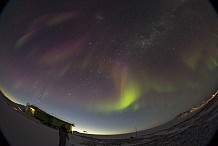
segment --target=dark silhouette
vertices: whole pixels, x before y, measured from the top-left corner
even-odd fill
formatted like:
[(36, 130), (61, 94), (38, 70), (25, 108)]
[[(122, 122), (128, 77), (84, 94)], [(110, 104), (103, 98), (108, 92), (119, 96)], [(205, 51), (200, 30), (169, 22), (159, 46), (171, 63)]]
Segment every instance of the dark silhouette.
[(63, 124), (59, 130), (59, 146), (65, 146), (66, 144), (66, 140), (67, 138), (69, 142), (69, 137), (67, 131), (67, 130), (64, 124)]
[(9, 144), (2, 133), (0, 129), (0, 146), (11, 146)]

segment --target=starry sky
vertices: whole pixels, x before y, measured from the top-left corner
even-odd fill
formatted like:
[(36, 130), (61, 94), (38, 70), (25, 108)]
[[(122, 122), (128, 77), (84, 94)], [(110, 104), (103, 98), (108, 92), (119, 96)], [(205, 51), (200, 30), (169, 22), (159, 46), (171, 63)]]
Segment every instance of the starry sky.
[(76, 126), (74, 130), (100, 134), (114, 134), (132, 132), (136, 129), (141, 130), (147, 129), (167, 122), (180, 113), (200, 103), (209, 97), (218, 87), (218, 18), (216, 12), (208, 1), (202, 0), (136, 0), (65, 0), (61, 1), (55, 0), (11, 0), (6, 6), (0, 17), (0, 88), (8, 97), (17, 102), (25, 105), (29, 103), (35, 105), (49, 113), (67, 121), (74, 122)]

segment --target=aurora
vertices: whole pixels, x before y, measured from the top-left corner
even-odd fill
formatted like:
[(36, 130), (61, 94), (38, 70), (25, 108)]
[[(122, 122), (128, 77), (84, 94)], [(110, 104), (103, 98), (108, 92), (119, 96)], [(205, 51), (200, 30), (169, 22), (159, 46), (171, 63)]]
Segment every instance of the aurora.
[(110, 1), (94, 0), (90, 1), (74, 0), (63, 2), (45, 0), (41, 1), (19, 1), (11, 0), (1, 15), (0, 22), (0, 89), (15, 101), (25, 105), (29, 103), (49, 113), (72, 122), (76, 124), (75, 131), (88, 131), (88, 133), (107, 134), (114, 134), (125, 133), (134, 131), (136, 126), (139, 130), (149, 129), (169, 121), (179, 114), (199, 104), (217, 90), (218, 82), (218, 21), (216, 13), (208, 1), (200, 0), (186, 1), (182, 0), (165, 2), (160, 0), (146, 1)]

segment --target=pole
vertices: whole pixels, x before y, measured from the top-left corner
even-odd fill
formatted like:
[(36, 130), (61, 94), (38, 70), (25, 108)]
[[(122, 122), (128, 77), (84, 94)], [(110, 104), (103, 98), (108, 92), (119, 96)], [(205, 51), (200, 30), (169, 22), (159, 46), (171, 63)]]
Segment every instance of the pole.
[(136, 133), (136, 138), (137, 136), (137, 127), (135, 127)]

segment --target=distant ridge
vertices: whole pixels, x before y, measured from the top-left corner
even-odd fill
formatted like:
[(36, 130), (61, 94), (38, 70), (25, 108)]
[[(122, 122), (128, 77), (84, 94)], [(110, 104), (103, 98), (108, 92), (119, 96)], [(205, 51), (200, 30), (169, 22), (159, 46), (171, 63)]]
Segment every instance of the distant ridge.
[(207, 101), (202, 102), (202, 103), (195, 107), (191, 108), (188, 110), (179, 114), (175, 117), (175, 119), (185, 115), (188, 114), (189, 114), (196, 111), (197, 112), (205, 108), (206, 108), (215, 102), (216, 98), (217, 100), (218, 91), (216, 91), (211, 97), (207, 99)]
[(11, 102), (15, 103), (14, 102), (4, 95), (4, 94), (0, 88), (0, 96), (7, 100), (7, 101)]
[(6, 96), (5, 95), (0, 88), (0, 98), (2, 101), (3, 99), (5, 103), (6, 102), (8, 105), (14, 107), (12, 108), (16, 107), (20, 107), (18, 108), (22, 109), (23, 112), (25, 110), (25, 106), (21, 104), (15, 102), (11, 100)]
[(0, 95), (3, 96), (5, 95), (3, 93), (0, 88)]

